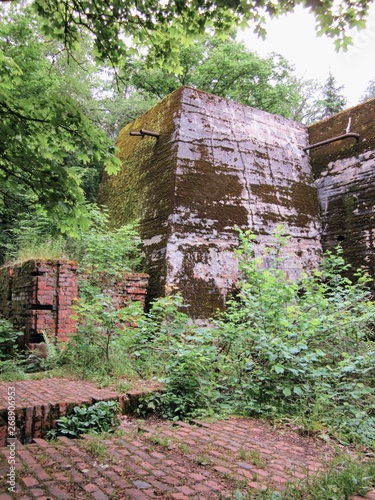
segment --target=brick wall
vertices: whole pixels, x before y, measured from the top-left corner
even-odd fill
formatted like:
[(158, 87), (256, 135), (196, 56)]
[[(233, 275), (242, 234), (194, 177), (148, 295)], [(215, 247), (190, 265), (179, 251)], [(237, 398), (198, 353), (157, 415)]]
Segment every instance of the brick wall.
[(148, 281), (148, 275), (140, 273), (133, 273), (131, 274), (125, 274), (122, 280), (118, 280), (110, 277), (103, 277), (101, 285), (104, 293), (112, 297), (112, 304), (117, 308), (124, 307), (127, 303), (135, 301), (140, 302), (144, 309), (147, 291)]
[(0, 269), (0, 318), (6, 319), (10, 319), (11, 315), (11, 298), (12, 282), (13, 268), (9, 266), (5, 266)]
[[(0, 268), (0, 317), (10, 320), (15, 328), (25, 332), (23, 344), (29, 347), (33, 347), (43, 341), (43, 331), (62, 340), (67, 340), (69, 334), (74, 333), (76, 326), (76, 322), (73, 318), (72, 304), (79, 296), (77, 278), (78, 267), (76, 262), (61, 260), (51, 260), (45, 261), (31, 260), (21, 264)], [(123, 280), (106, 279), (105, 292), (111, 296), (116, 307), (123, 307), (128, 301), (139, 301), (144, 306), (147, 291), (148, 275), (142, 274), (125, 274)]]

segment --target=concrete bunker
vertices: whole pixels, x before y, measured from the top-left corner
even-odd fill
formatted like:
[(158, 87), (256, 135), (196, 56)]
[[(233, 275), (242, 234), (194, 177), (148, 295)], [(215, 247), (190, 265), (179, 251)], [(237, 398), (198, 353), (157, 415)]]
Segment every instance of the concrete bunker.
[[(320, 241), (321, 231), (317, 189), (314, 183), (308, 154), (302, 149), (308, 145), (308, 130), (304, 125), (191, 88), (181, 87), (121, 131), (117, 144), (123, 168), (116, 177), (104, 176), (98, 202), (107, 207), (114, 227), (138, 218), (146, 256), (146, 268), (150, 276), (149, 298), (162, 296), (172, 289), (178, 289), (190, 307), (190, 315), (194, 318), (207, 318), (218, 308), (223, 308), (228, 294), (235, 288), (239, 273), (234, 250), (238, 245), (238, 234), (236, 228), (250, 229), (259, 236), (258, 252), (262, 253), (271, 240), (276, 226), (283, 224), (287, 233), (291, 236), (290, 243), (285, 249), (285, 267), (291, 279), (296, 279), (301, 271), (317, 266), (322, 252)], [(130, 136), (130, 132), (144, 129), (158, 132), (160, 137)]]
[[(223, 308), (228, 294), (235, 288), (239, 275), (234, 249), (238, 246), (237, 226), (242, 229), (251, 229), (258, 237), (257, 252), (261, 254), (270, 243), (275, 227), (282, 224), (291, 241), (284, 250), (286, 271), (291, 279), (297, 279), (301, 271), (306, 271), (317, 266), (323, 250), (332, 248), (341, 243), (346, 257), (355, 269), (362, 264), (375, 277), (374, 251), (375, 183), (375, 100), (371, 100), (309, 127), (296, 122), (188, 87), (181, 87), (122, 130), (117, 141), (123, 166), (117, 177), (103, 176), (98, 202), (107, 207), (114, 227), (138, 218), (146, 256), (146, 270), (150, 275), (149, 300), (178, 289), (189, 305), (192, 318), (207, 318), (218, 308)], [(157, 135), (129, 134), (138, 130), (155, 131)], [(349, 133), (349, 137), (327, 141)], [(321, 146), (314, 148), (310, 145), (324, 141)]]

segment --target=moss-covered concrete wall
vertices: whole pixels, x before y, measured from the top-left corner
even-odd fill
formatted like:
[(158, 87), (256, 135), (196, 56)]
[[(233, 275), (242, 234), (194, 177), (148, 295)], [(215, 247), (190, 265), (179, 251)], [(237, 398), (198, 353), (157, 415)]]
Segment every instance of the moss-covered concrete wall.
[[(271, 240), (271, 235), (277, 225), (283, 224), (287, 233), (291, 235), (290, 245), (285, 249), (285, 267), (291, 278), (296, 278), (302, 270), (315, 266), (321, 254), (317, 191), (313, 183), (308, 157), (302, 150), (307, 144), (307, 129), (303, 125), (190, 88), (184, 87), (174, 92), (145, 114), (122, 130), (117, 144), (123, 164), (122, 172), (117, 177), (104, 177), (98, 201), (108, 208), (114, 225), (119, 225), (135, 218), (140, 218), (141, 235), (145, 241), (146, 270), (150, 275), (150, 298), (163, 295), (170, 289), (179, 289), (190, 306), (190, 315), (195, 318), (206, 317), (224, 306), (227, 295), (234, 288), (239, 276), (237, 261), (233, 251), (238, 245), (236, 226), (246, 229), (250, 228), (261, 237), (257, 252), (262, 253)], [(131, 137), (128, 132), (143, 128), (161, 133), (160, 139)]]
[[(112, 224), (115, 228), (135, 219), (140, 220), (140, 231), (145, 244), (147, 271), (150, 275), (149, 289), (151, 298), (164, 295), (166, 270), (166, 249), (170, 231), (168, 220), (173, 210), (177, 155), (178, 129), (178, 123), (180, 111), (179, 102), (179, 90), (173, 99), (167, 98), (161, 101), (153, 108), (122, 129), (116, 144), (120, 151), (119, 156), (123, 165), (120, 173), (115, 176), (104, 175), (99, 194), (98, 203), (105, 206), (108, 210)], [(138, 131), (142, 129), (154, 131), (161, 133), (160, 138), (129, 136), (129, 131)]]
[(375, 229), (375, 98), (362, 104), (346, 110), (323, 121), (317, 123), (309, 127), (309, 139), (312, 144), (344, 134), (351, 118), (350, 132), (360, 133), (360, 139), (349, 138), (311, 150), (311, 164), (319, 194), (320, 208), (322, 220), (322, 242), (324, 249), (333, 249), (338, 243), (342, 245), (346, 259), (355, 269), (364, 265), (375, 279), (375, 258), (374, 251)]

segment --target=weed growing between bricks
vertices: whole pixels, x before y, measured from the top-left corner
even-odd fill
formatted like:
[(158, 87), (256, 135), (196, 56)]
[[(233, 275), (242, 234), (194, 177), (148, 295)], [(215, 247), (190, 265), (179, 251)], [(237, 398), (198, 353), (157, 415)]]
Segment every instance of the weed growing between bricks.
[(375, 485), (375, 461), (373, 460), (366, 462), (359, 461), (347, 456), (336, 457), (331, 463), (326, 465), (326, 472), (311, 476), (308, 473), (305, 479), (297, 481), (290, 481), (286, 483), (284, 491), (276, 491), (272, 488), (268, 488), (262, 491), (248, 491), (244, 493), (238, 490), (233, 494), (232, 498), (236, 500), (302, 500), (322, 500), (343, 499), (348, 500), (354, 497), (352, 495), (359, 495), (362, 499)]
[[(193, 425), (181, 422), (175, 424), (155, 419), (140, 422), (125, 416), (120, 427), (112, 434), (87, 435), (82, 439), (69, 439), (63, 436), (52, 442), (36, 438), (34, 443), (26, 446), (19, 445), (19, 455), (20, 479), (16, 498), (42, 496), (63, 499), (144, 499), (159, 497), (179, 500), (183, 498), (228, 499), (260, 498), (293, 500), (302, 498), (322, 500), (318, 488), (315, 496), (306, 496), (305, 491), (314, 491), (314, 475), (321, 470), (321, 475), (329, 476), (328, 471), (334, 468), (342, 474), (348, 469), (347, 464), (339, 457), (334, 460), (332, 467), (328, 465), (337, 451), (335, 446), (317, 442), (313, 438), (299, 436), (293, 432), (288, 436), (283, 429), (275, 430), (269, 424), (255, 420), (237, 418), (209, 423), (197, 422)], [(351, 459), (349, 473), (357, 481), (351, 491), (364, 492), (370, 483), (364, 484), (363, 478), (369, 475), (368, 471), (358, 472), (351, 464), (356, 461)], [(287, 482), (292, 478), (302, 478), (297, 488)], [(0, 470), (6, 457), (5, 449), (0, 449)], [(319, 478), (317, 486), (322, 486)]]

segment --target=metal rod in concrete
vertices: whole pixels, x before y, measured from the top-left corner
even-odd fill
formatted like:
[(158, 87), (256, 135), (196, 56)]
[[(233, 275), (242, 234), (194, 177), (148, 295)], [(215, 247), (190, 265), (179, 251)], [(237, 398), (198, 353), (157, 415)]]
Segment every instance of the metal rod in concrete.
[(129, 135), (134, 136), (140, 136), (144, 137), (145, 136), (149, 136), (158, 138), (160, 137), (160, 133), (155, 132), (143, 129), (138, 130), (140, 131), (131, 131), (129, 134)]
[(357, 143), (360, 137), (360, 134), (354, 133), (346, 133), (346, 134), (329, 139), (308, 146), (302, 149), (305, 151), (305, 152), (312, 149), (340, 140), (352, 137), (356, 139)]
[(144, 135), (155, 137), (157, 138), (160, 137), (160, 133), (155, 132), (143, 129), (141, 129), (140, 132), (143, 136)]

